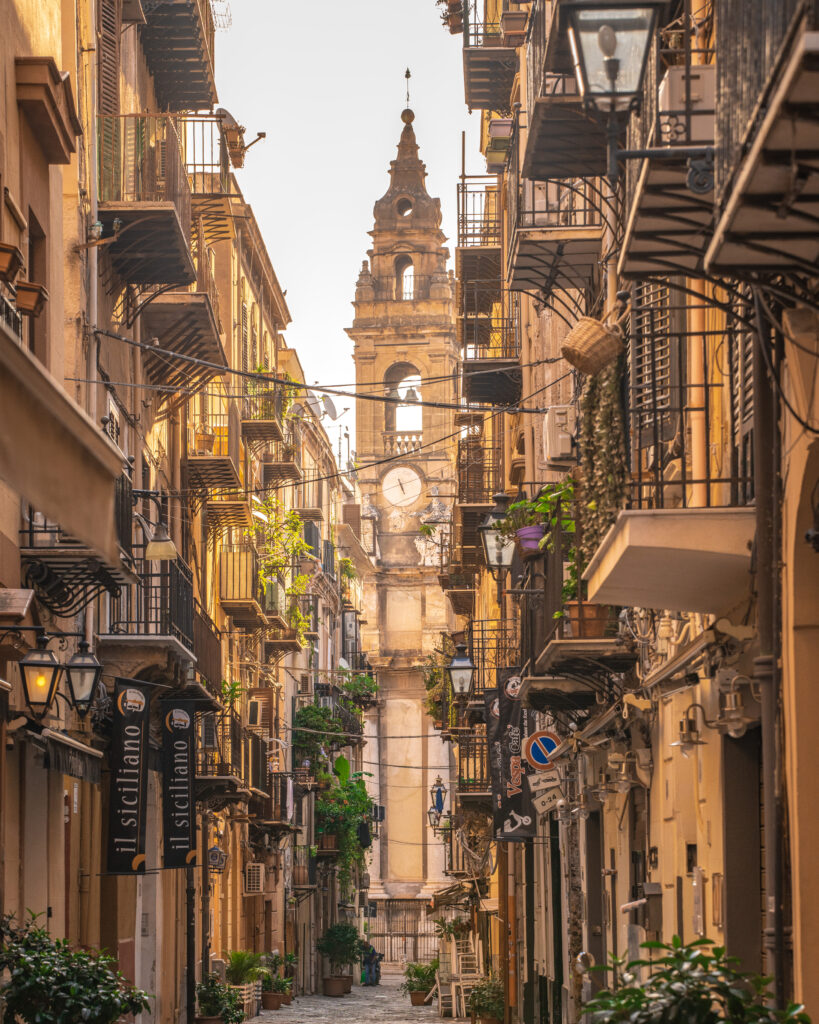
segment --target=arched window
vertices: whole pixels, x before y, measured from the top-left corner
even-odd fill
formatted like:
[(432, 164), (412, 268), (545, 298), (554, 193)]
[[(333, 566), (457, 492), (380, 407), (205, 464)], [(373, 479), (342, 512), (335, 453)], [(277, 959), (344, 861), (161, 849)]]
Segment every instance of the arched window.
[(390, 368), (384, 378), (387, 395), (396, 400), (385, 404), (385, 429), (389, 432), (421, 434), (423, 427), (423, 420), (421, 402), (421, 377), (416, 367), (408, 363), (397, 363)]
[(396, 277), (395, 294), (397, 300), (408, 301), (413, 299), (415, 290), (414, 283), (414, 266), (412, 260), (409, 256), (404, 255), (398, 257), (395, 261), (395, 273)]

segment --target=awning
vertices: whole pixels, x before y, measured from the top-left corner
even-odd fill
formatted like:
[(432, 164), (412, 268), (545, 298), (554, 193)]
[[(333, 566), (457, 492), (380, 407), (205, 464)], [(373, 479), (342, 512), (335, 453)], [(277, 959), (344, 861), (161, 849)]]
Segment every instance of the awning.
[(0, 478), (69, 534), (82, 542), (109, 565), (119, 565), (120, 557), (115, 531), (115, 482), (122, 473), (122, 456), (113, 444), (64, 390), (53, 376), (0, 325)]
[(101, 772), (102, 752), (84, 744), (74, 738), (60, 732), (45, 728), (39, 733), (30, 732), (31, 736), (45, 742), (45, 767), (49, 770), (84, 780), (94, 784), (99, 784), (101, 780)]

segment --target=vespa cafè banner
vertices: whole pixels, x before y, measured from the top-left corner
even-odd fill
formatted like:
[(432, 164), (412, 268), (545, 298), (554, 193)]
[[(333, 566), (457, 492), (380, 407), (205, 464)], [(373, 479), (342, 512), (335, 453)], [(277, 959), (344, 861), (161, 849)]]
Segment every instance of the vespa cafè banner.
[(146, 817), (148, 770), (149, 703), (150, 688), (134, 680), (117, 678), (115, 682), (110, 772), (107, 869), (108, 873), (127, 874), (144, 873), (146, 856)]
[(530, 711), (522, 706), (519, 696), (521, 681), (519, 668), (498, 669), (498, 692), (486, 696), (486, 716), (491, 778), (494, 834), (499, 841), (518, 841), (534, 837), (536, 833), (536, 816), (526, 782), (527, 764), (524, 755), (524, 745), (530, 730)]
[(163, 804), (163, 867), (168, 868), (180, 868), (196, 863), (196, 842), (193, 787), (195, 742), (194, 721), (194, 703), (190, 701), (163, 702), (162, 735)]

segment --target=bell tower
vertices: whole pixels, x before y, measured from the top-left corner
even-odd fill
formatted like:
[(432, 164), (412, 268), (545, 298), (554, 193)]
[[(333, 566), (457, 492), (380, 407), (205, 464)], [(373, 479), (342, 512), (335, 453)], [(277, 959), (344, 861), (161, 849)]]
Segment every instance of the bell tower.
[[(441, 225), (440, 201), (428, 194), (413, 125), (414, 113), (406, 108), (396, 158), (390, 165), (390, 187), (375, 205), (372, 244), (356, 284), (353, 326), (347, 330), (354, 343), (357, 393), (378, 399), (356, 398), (356, 450), (362, 496), (362, 516), (377, 552), (377, 570), (366, 593), (364, 647), (378, 672), (381, 702), (368, 721), (367, 762), (379, 762), (369, 786), (386, 813), (372, 853), (370, 898), (374, 903), (385, 898), (422, 900), (446, 883), (443, 846), (429, 826), (430, 789), (440, 774), (450, 791), (449, 754), (424, 709), (426, 657), (441, 645), (441, 633), (454, 627), (454, 616), (438, 583), (441, 546), (447, 538), (455, 494), (455, 431), (452, 392), (459, 361), (454, 319), (453, 282), (445, 266), (449, 255)], [(370, 924), (374, 943), (385, 920), (377, 916)]]

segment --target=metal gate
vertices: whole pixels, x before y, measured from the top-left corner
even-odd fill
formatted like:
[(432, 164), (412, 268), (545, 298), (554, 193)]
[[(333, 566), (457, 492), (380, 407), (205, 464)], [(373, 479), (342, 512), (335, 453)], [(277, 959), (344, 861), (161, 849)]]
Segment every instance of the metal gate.
[(438, 943), (433, 919), (426, 914), (427, 904), (426, 900), (410, 899), (373, 900), (371, 906), (375, 908), (375, 916), (370, 918), (369, 938), (376, 950), (384, 955), (385, 963), (424, 962), (434, 959), (438, 952)]

